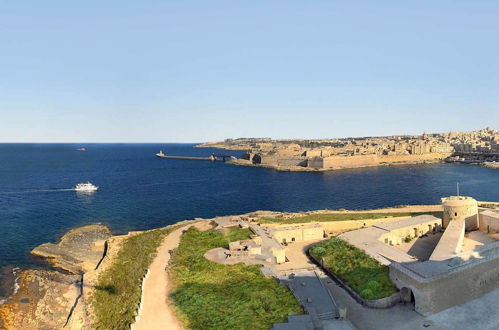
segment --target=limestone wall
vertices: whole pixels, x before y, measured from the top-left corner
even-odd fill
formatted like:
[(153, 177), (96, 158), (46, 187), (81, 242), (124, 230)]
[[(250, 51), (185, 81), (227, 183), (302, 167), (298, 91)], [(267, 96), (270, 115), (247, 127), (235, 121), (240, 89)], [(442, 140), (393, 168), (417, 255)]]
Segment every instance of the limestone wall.
[(470, 197), (460, 196), (451, 196), (443, 199), (443, 227), (446, 228), (450, 222), (455, 220), (460, 221), (466, 221), (466, 231), (476, 230), (478, 227), (478, 204), (476, 200)]
[[(390, 266), (390, 278), (399, 289), (406, 287), (410, 289), (414, 295), (415, 299), (415, 310), (419, 313), (425, 315), (433, 314), (453, 306), (458, 305), (479, 297), (491, 291), (499, 288), (499, 256), (498, 245), (493, 246), (487, 246), (487, 251), (480, 252), (480, 258), (472, 258), (467, 261), (462, 260), (462, 264), (457, 265), (450, 270), (449, 273), (429, 278), (422, 277), (406, 269), (403, 265), (395, 263)], [(436, 268), (440, 267), (439, 263), (450, 263), (446, 260), (444, 261), (427, 261), (429, 268)]]
[(386, 164), (394, 164), (431, 162), (443, 159), (449, 156), (448, 152), (444, 154), (440, 153), (426, 153), (428, 154), (414, 155), (383, 155), (379, 156), (374, 154), (370, 155), (343, 156), (317, 157), (308, 160), (308, 167), (317, 168), (341, 169), (346, 168), (355, 168), (375, 166)]
[[(389, 217), (389, 218), (357, 220), (334, 221), (318, 222), (311, 222), (311, 224), (315, 223), (320, 224), (324, 231), (328, 234), (339, 234), (348, 231), (365, 227), (373, 226), (374, 225), (393, 222), (408, 218), (409, 217)], [(297, 223), (295, 224), (265, 224), (264, 226), (273, 228), (284, 227), (297, 226), (295, 227), (303, 226), (303, 223)]]
[(441, 230), (441, 219), (436, 220), (432, 219), (432, 220), (415, 225), (411, 225), (406, 227), (392, 230), (387, 233), (382, 235), (379, 240), (385, 243), (385, 244), (396, 245), (400, 244), (404, 242), (406, 238), (412, 239), (420, 237), (423, 235), (437, 232)]
[(479, 227), (480, 231), (487, 233), (499, 233), (499, 213), (496, 213), (492, 211), (485, 211), (479, 214)]
[(289, 166), (303, 166), (303, 167), (307, 166), (307, 159), (305, 158), (291, 157), (280, 157), (278, 158), (277, 159), (277, 165), (286, 167)]
[(319, 239), (323, 238), (324, 229), (319, 225), (318, 227), (309, 227), (307, 228), (295, 227), (295, 229), (278, 230), (274, 231), (273, 235), (276, 240), (281, 243), (288, 242), (286, 243), (294, 242), (307, 241)]

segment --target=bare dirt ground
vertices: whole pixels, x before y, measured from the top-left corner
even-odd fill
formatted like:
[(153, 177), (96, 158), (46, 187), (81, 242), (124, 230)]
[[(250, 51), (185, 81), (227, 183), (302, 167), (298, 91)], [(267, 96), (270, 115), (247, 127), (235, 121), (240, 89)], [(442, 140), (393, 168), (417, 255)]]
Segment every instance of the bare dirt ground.
[(170, 329), (168, 330), (184, 329), (176, 316), (169, 302), (169, 295), (171, 287), (167, 272), (170, 255), (169, 251), (178, 247), (182, 233), (190, 227), (195, 226), (201, 230), (206, 229), (207, 222), (203, 221), (195, 224), (190, 224), (179, 228), (170, 233), (164, 240), (158, 249), (157, 254), (149, 268), (149, 274), (144, 282), (142, 296), (142, 308), (135, 324), (132, 325), (131, 329), (136, 330)]

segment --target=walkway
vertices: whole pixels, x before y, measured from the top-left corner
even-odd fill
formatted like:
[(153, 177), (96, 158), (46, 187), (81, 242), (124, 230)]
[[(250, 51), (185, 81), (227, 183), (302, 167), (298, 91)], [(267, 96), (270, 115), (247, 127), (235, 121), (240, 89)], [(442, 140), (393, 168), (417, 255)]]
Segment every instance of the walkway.
[(149, 274), (146, 278), (143, 285), (142, 300), (142, 308), (135, 324), (131, 326), (131, 330), (145, 330), (166, 329), (173, 330), (182, 329), (182, 326), (175, 316), (171, 308), (167, 303), (170, 289), (169, 280), (166, 272), (170, 258), (169, 251), (175, 249), (179, 244), (182, 232), (192, 226), (201, 227), (206, 223), (201, 221), (201, 223), (191, 224), (181, 227), (168, 234), (158, 249), (157, 255), (149, 267)]

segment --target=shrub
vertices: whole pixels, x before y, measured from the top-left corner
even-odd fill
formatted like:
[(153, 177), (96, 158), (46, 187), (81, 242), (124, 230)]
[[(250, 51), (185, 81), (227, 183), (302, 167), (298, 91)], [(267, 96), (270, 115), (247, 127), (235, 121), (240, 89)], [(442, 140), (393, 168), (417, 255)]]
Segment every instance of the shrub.
[[(388, 271), (388, 267), (382, 265), (376, 260), (365, 253), (361, 250), (336, 237), (319, 243), (310, 249), (310, 253), (317, 259), (323, 258), (325, 266), (331, 270), (362, 297), (366, 299), (378, 299), (389, 296), (397, 291), (389, 277)], [(326, 250), (323, 254), (321, 249)], [(315, 253), (319, 250), (319, 254)]]
[(248, 238), (250, 231), (241, 229), (233, 229), (223, 235), (215, 230), (201, 231), (191, 228), (183, 234), (179, 247), (174, 251), (170, 265), (170, 269), (173, 286), (171, 297), (179, 318), (183, 321), (185, 328), (200, 329), (270, 329), (273, 323), (285, 321), (288, 315), (302, 313), (301, 308), (289, 290), (273, 279), (263, 276), (260, 270), (260, 266), (248, 266), (241, 264), (227, 266), (212, 262), (203, 257), (205, 252), (213, 248), (226, 246), (228, 241), (234, 241)]

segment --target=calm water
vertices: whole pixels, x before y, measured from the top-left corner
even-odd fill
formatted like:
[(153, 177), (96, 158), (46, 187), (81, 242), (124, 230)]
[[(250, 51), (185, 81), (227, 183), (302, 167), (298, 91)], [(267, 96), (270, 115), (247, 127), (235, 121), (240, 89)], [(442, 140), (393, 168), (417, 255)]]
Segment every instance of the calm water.
[[(197, 149), (185, 144), (86, 144), (87, 152), (74, 151), (81, 145), (65, 144), (0, 144), (0, 267), (7, 265), (32, 266), (35, 261), (28, 255), (31, 249), (44, 242), (56, 242), (58, 237), (73, 227), (89, 223), (101, 222), (107, 224), (116, 232), (159, 227), (184, 219), (243, 213), (261, 209), (284, 211), (296, 211), (329, 208), (364, 209), (405, 204), (438, 203), (440, 197), (455, 193), (455, 183), (460, 181), (462, 193), (483, 200), (499, 200), (499, 171), (476, 166), (449, 164), (391, 167), (339, 171), (326, 173), (280, 172), (272, 170), (227, 165), (220, 162), (210, 162), (157, 159), (154, 155), (160, 148), (170, 154), (207, 156), (217, 150), (209, 149)], [(83, 195), (67, 190), (76, 184), (88, 180), (100, 186), (100, 190), (92, 195)], [(241, 152), (222, 152), (236, 155)]]

